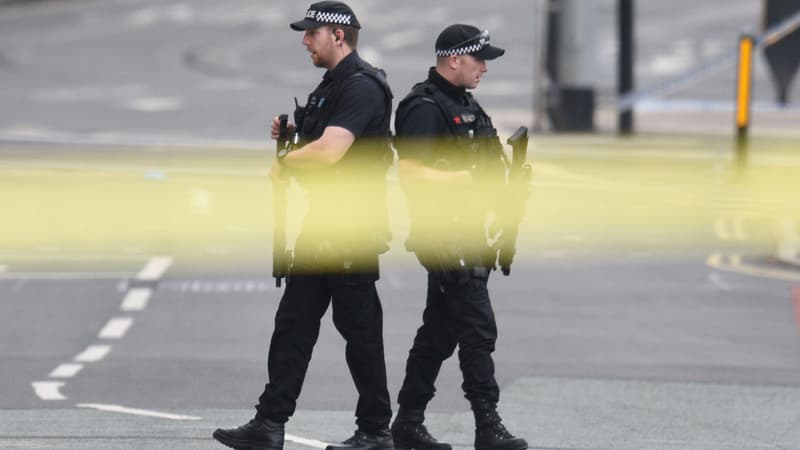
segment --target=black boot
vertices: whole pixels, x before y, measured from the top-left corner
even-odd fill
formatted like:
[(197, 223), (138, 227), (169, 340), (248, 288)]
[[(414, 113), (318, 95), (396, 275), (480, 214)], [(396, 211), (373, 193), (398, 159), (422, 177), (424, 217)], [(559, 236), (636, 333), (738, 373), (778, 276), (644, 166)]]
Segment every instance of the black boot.
[(505, 428), (496, 410), (496, 405), (485, 401), (477, 401), (472, 403), (472, 407), (475, 417), (476, 426), (475, 441), (474, 445), (476, 450), (524, 450), (528, 448), (528, 444), (524, 439), (515, 437)]
[(284, 425), (285, 424), (257, 417), (246, 424), (234, 429), (218, 429), (214, 431), (213, 436), (219, 442), (231, 448), (239, 450), (282, 450), (284, 443)]
[(373, 432), (369, 432), (358, 429), (353, 436), (342, 442), (342, 445), (328, 445), (325, 450), (394, 450), (392, 436), (389, 430), (385, 429)]
[(403, 450), (451, 450), (452, 448), (450, 444), (438, 442), (435, 438), (431, 436), (423, 423), (424, 419), (424, 410), (420, 409), (408, 409), (401, 406), (395, 419), (391, 427), (391, 431), (394, 442), (395, 448)]

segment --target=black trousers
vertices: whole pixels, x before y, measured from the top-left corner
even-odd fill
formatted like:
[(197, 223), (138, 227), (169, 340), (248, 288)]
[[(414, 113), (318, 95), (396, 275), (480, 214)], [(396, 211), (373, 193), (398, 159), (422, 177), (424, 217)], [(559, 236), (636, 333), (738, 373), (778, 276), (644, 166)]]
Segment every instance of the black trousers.
[(468, 401), (485, 400), (495, 404), (499, 401), (499, 389), (494, 376), (494, 364), (491, 354), (494, 350), (497, 337), (497, 328), (487, 289), (488, 271), (482, 275), (472, 274), (467, 278), (429, 272), (426, 305), (423, 315), (423, 324), (418, 330), (407, 360), (405, 378), (398, 397), (398, 403), (405, 408), (424, 409), (435, 393), (435, 382), (443, 361), (452, 355), (457, 345), (459, 349), (458, 356), (463, 379), (462, 388)]
[(333, 309), (333, 321), (337, 329), (346, 341), (345, 358), (359, 395), (355, 414), (359, 430), (372, 431), (387, 428), (392, 414), (388, 390), (384, 355), (382, 309), (375, 285), (377, 275), (363, 274), (318, 274), (303, 273), (291, 275), (275, 316), (275, 326), (272, 336), (268, 356), (268, 371), (269, 379), (256, 407), (259, 416), (283, 423), (293, 414), (302, 387), (314, 346), (319, 335), (320, 321), (330, 303)]

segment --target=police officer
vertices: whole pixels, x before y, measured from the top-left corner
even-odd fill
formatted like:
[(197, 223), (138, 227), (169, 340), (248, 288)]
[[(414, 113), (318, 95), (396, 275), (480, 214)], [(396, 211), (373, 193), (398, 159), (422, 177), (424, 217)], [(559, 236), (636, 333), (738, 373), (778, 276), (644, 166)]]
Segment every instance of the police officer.
[[(359, 22), (350, 7), (341, 2), (325, 1), (311, 4), (303, 20), (289, 24), (292, 29), (304, 32), (303, 42), (314, 65), (326, 69), (323, 79), (296, 115), (296, 123), (288, 123), (288, 129), (300, 138), (300, 144), (270, 168), (273, 182), (285, 182), (289, 172), (309, 194), (309, 210), (294, 248), (294, 258), (286, 288), (278, 307), (268, 355), (268, 382), (259, 398), (254, 419), (236, 429), (218, 429), (212, 434), (219, 442), (236, 449), (283, 449), (285, 423), (294, 412), (325, 311), (332, 303), (334, 324), (346, 341), (346, 360), (359, 395), (355, 413), (358, 430), (337, 449), (383, 450), (393, 448), (389, 424), (391, 413), (387, 384), (382, 333), (382, 309), (375, 285), (378, 275), (378, 255), (388, 249), (388, 229), (385, 199), (386, 172), (392, 160), (390, 141), (391, 94), (383, 73), (360, 58), (356, 51)], [(272, 138), (279, 137), (279, 121), (277, 117), (272, 124)]]
[(489, 33), (470, 25), (457, 24), (446, 27), (439, 35), (435, 44), (437, 62), (423, 82), (416, 84), (397, 108), (395, 123), (395, 145), (398, 150), (400, 182), (407, 196), (411, 221), (411, 234), (406, 246), (414, 252), (428, 273), (427, 299), (421, 326), (418, 330), (408, 357), (404, 381), (398, 397), (399, 410), (391, 428), (396, 448), (423, 450), (449, 450), (451, 446), (432, 437), (423, 423), (425, 407), (434, 396), (436, 379), (442, 363), (458, 348), (465, 396), (469, 401), (475, 417), (475, 449), (524, 450), (528, 445), (524, 439), (514, 437), (503, 425), (496, 409), (499, 396), (492, 356), (497, 336), (496, 324), (487, 289), (488, 275), (495, 265), (497, 253), (487, 242), (486, 216), (491, 212), (492, 186), (502, 185), (505, 156), (490, 118), (467, 90), (476, 88), (487, 70), (487, 61), (503, 56), (504, 50), (490, 45)]

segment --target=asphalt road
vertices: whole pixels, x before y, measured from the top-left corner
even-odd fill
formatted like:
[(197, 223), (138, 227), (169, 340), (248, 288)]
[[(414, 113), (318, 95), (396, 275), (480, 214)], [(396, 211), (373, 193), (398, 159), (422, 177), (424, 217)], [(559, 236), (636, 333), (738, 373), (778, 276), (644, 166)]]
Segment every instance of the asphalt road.
[[(285, 26), (306, 7), (292, 2), (162, 2), (130, 0), (95, 2), (73, 0), (0, 6), (0, 199), (13, 211), (27, 185), (72, 189), (74, 184), (126, 180), (153, 195), (190, 191), (184, 206), (197, 218), (216, 207), (215, 196), (248, 195), (230, 217), (253, 219), (201, 243), (188, 255), (177, 234), (170, 242), (120, 241), (81, 251), (49, 234), (33, 244), (4, 237), (0, 260), (0, 439), (1, 448), (221, 448), (209, 437), (214, 428), (245, 423), (264, 381), (266, 347), (279, 294), (270, 277), (269, 232), (262, 215), (241, 212), (264, 207), (252, 187), (264, 184), (270, 149), (263, 139), (268, 118), (289, 109), (291, 96), (303, 97), (322, 74), (310, 68), (298, 35)], [(768, 196), (741, 198), (713, 192), (698, 197), (694, 206), (707, 211), (689, 231), (658, 226), (624, 237), (570, 209), (565, 199), (602, 202), (597, 212), (631, 200), (601, 196), (614, 183), (634, 182), (634, 174), (618, 169), (633, 160), (646, 162), (656, 188), (679, 187), (684, 180), (673, 164), (684, 164), (719, 181), (735, 170), (725, 140), (693, 137), (616, 140), (607, 136), (551, 137), (534, 138), (530, 157), (537, 167), (529, 224), (511, 277), (493, 276), (490, 285), (500, 332), (495, 364), (502, 389), (500, 410), (508, 427), (539, 449), (800, 449), (800, 291), (800, 270), (773, 257), (775, 211), (796, 222), (797, 185), (781, 186)], [(493, 41), (509, 50), (502, 64), (493, 64), (477, 95), (506, 131), (531, 119), (534, 3), (389, 2), (352, 1), (364, 25), (361, 54), (386, 68), (397, 96), (422, 77), (431, 60), (428, 44), (446, 21), (476, 22), (491, 29)], [(757, 5), (713, 1), (642, 5), (640, 79), (656, 83), (697, 63), (758, 19)], [(296, 415), (289, 424), (287, 448), (312, 448), (346, 438), (353, 429), (354, 389), (343, 361), (343, 343), (326, 316)], [(391, 391), (396, 394), (424, 299), (422, 271), (402, 249), (403, 229), (399, 229), (378, 288), (384, 303), (387, 364)], [(446, 363), (427, 418), (432, 432), (460, 448), (472, 447), (472, 426), (456, 360)], [(793, 139), (757, 146), (751, 165), (782, 177), (799, 169)], [(612, 2), (600, 2), (599, 54), (607, 61), (613, 51)], [(725, 79), (711, 79), (681, 94), (696, 100), (726, 101)], [(683, 211), (672, 196), (635, 204), (656, 216)], [(76, 223), (36, 224), (35, 229), (81, 230), (83, 217), (65, 215)], [(600, 88), (607, 93), (613, 84), (611, 63), (599, 65)], [(757, 98), (769, 100), (767, 74), (757, 71)], [(162, 217), (144, 215), (140, 223), (162, 226)], [(138, 213), (144, 210), (129, 199), (125, 204)], [(242, 245), (239, 235), (261, 240)], [(670, 32), (679, 33), (685, 41), (670, 41)]]

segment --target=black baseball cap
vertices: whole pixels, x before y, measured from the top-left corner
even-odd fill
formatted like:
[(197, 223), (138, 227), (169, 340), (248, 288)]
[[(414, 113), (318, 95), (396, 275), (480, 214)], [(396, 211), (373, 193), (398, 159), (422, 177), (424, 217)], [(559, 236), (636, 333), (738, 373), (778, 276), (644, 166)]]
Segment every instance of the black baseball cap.
[(480, 59), (487, 60), (491, 60), (499, 57), (506, 53), (504, 49), (491, 46), (489, 43), (490, 38), (488, 30), (481, 30), (474, 26), (462, 24), (456, 24), (446, 27), (439, 35), (435, 44), (435, 51), (437, 56), (450, 56), (468, 54)]
[(290, 24), (290, 26), (293, 30), (300, 31), (316, 28), (325, 25), (334, 24), (350, 26), (357, 29), (361, 28), (360, 24), (351, 8), (344, 3), (336, 1), (323, 1), (312, 4), (308, 9), (304, 19)]

